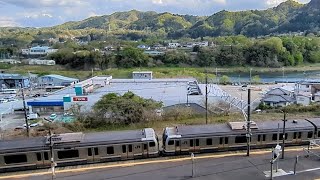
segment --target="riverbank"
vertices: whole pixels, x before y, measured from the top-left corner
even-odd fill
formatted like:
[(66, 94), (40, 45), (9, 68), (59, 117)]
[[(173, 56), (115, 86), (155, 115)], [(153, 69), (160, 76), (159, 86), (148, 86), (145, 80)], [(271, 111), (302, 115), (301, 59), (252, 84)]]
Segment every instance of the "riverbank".
[[(205, 77), (206, 70), (209, 74), (209, 78), (214, 78), (217, 73), (219, 77), (223, 75), (238, 77), (239, 76), (243, 77), (244, 75), (249, 76), (250, 68), (252, 75), (258, 75), (265, 74), (272, 75), (276, 74), (280, 76), (284, 73), (286, 74), (305, 73), (319, 71), (320, 73), (320, 64), (311, 64), (309, 65), (299, 66), (280, 68), (271, 68), (249, 67), (220, 67), (216, 68), (214, 67), (210, 68), (184, 67), (154, 67), (146, 68), (148, 67), (139, 68), (119, 69), (117, 68), (98, 71), (93, 71), (93, 75), (111, 75), (115, 78), (132, 78), (132, 71), (153, 71), (154, 78), (171, 78), (194, 77), (202, 81)], [(16, 66), (13, 66), (5, 70), (5, 72), (12, 73), (18, 73), (22, 74), (33, 73), (42, 75), (43, 74), (57, 74), (81, 79), (85, 79), (92, 76), (92, 71), (72, 70), (62, 66), (57, 65), (53, 66), (25, 66), (20, 65)]]

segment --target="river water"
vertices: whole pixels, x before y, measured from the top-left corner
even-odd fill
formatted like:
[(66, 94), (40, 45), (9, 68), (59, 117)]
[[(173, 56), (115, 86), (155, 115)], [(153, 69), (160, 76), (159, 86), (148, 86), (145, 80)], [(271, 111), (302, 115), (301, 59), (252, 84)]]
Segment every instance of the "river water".
[[(252, 77), (257, 75), (259, 76), (262, 83), (266, 83), (285, 82), (297, 82), (306, 80), (309, 81), (315, 81), (320, 82), (320, 71), (315, 71), (295, 72), (285, 72), (283, 75), (283, 72), (262, 73), (260, 73), (252, 71)], [(231, 82), (249, 82), (250, 80), (250, 73), (226, 73), (224, 74), (219, 74), (219, 76), (226, 75), (230, 77)]]

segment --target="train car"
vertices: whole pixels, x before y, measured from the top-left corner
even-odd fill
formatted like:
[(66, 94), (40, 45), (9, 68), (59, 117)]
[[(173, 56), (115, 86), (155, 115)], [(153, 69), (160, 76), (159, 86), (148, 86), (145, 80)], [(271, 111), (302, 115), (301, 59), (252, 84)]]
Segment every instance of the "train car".
[(49, 154), (50, 156), (50, 151), (49, 147), (45, 145), (45, 137), (35, 137), (37, 138), (24, 139), (20, 139), (4, 141), (0, 141), (0, 172), (14, 171), (23, 170), (27, 170), (39, 168), (46, 166), (44, 165), (50, 166), (50, 161)]
[(159, 156), (159, 149), (157, 137), (153, 129), (147, 128), (142, 130), (110, 132), (92, 133), (85, 134), (81, 133), (71, 133), (55, 135), (51, 137), (43, 137), (18, 140), (4, 141), (0, 141), (0, 172), (14, 171), (21, 170), (41, 168), (50, 166), (51, 154), (50, 148), (52, 144), (52, 152), (55, 163), (59, 166), (77, 165), (82, 164), (134, 159), (154, 157)]
[[(207, 125), (191, 126), (169, 127), (165, 128), (163, 135), (163, 150), (165, 155), (187, 154), (192, 152), (196, 153), (232, 150), (240, 150), (246, 148), (247, 143), (245, 122), (231, 122), (227, 124)], [(252, 122), (251, 127), (251, 144), (252, 148), (259, 148), (272, 147), (277, 143), (278, 137), (278, 122), (280, 125), (280, 133), (279, 140), (282, 140), (283, 135), (282, 132), (282, 121), (279, 122), (275, 121), (267, 121), (265, 122), (260, 122), (256, 123)], [(285, 141), (287, 145), (294, 145), (307, 144), (308, 140), (313, 138), (316, 131), (315, 125), (306, 120), (295, 120), (291, 121), (287, 121), (286, 126)]]

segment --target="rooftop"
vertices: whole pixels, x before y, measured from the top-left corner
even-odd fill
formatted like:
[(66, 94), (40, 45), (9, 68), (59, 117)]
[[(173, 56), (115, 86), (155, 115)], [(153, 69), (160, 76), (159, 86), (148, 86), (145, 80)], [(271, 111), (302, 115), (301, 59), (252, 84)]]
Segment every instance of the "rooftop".
[(45, 75), (40, 78), (47, 77), (48, 77), (60, 79), (66, 81), (75, 82), (73, 81), (78, 81), (79, 79), (72, 78), (59, 75), (53, 74), (49, 75)]

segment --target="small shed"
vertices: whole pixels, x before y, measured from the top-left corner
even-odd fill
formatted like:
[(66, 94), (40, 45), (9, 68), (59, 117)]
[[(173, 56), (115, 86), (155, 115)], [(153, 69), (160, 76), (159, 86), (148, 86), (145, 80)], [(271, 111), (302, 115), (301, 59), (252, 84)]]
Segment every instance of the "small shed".
[(312, 95), (307, 93), (299, 93), (296, 97), (296, 103), (299, 104), (303, 105), (304, 106), (310, 105), (312, 99)]
[(133, 79), (147, 79), (151, 80), (153, 79), (153, 75), (152, 71), (142, 71), (140, 72), (134, 72), (132, 73)]

